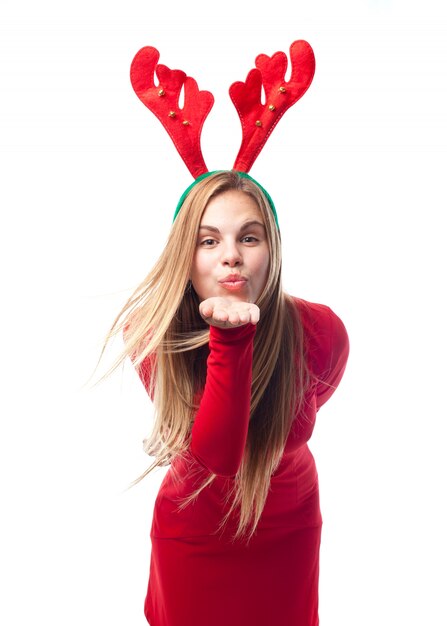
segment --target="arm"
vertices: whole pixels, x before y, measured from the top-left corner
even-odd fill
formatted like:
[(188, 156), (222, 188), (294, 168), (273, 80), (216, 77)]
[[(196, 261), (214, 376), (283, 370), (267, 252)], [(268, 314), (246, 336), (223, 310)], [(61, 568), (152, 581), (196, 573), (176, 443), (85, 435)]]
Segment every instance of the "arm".
[(316, 391), (317, 411), (325, 403), (329, 400), (342, 379), (346, 366), (349, 353), (349, 341), (346, 329), (343, 323), (337, 315), (328, 307), (321, 305), (321, 309), (324, 314), (320, 328), (318, 339), (318, 349), (315, 354), (315, 367), (314, 372), (318, 379), (316, 387)]
[(210, 471), (221, 476), (234, 476), (238, 471), (244, 452), (248, 431), (251, 394), (253, 348), (253, 340), (257, 326), (249, 323), (235, 328), (218, 328), (210, 325), (209, 356), (207, 362), (207, 376), (203, 394), (192, 429), (191, 437), (191, 451), (198, 461)]
[[(251, 394), (253, 348), (253, 340), (256, 330), (256, 325), (249, 323), (235, 328), (220, 328), (210, 325), (209, 355), (207, 361), (207, 374), (203, 392), (191, 432), (191, 452), (198, 462), (213, 473), (223, 476), (233, 476), (237, 473), (242, 459), (248, 432)], [(154, 365), (154, 357), (150, 355), (135, 369), (149, 394), (151, 372)]]
[(147, 392), (150, 396), (153, 402), (153, 394), (150, 388), (150, 382), (152, 370), (154, 366), (154, 359), (152, 355), (148, 355), (141, 363), (140, 365), (134, 366)]
[[(134, 365), (137, 373), (147, 392), (150, 396), (153, 402), (153, 393), (151, 393), (150, 384), (151, 375), (152, 371), (155, 366), (155, 355), (150, 354), (138, 365)], [(123, 340), (126, 341), (126, 334), (130, 325), (128, 323), (123, 330)], [(129, 357), (133, 364), (136, 357), (134, 352)]]

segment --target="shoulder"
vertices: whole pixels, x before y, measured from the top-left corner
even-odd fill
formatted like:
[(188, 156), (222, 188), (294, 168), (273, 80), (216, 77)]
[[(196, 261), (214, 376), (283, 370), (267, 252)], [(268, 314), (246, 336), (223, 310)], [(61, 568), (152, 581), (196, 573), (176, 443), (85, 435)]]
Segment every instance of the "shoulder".
[(292, 297), (295, 306), (302, 326), (305, 349), (309, 366), (314, 375), (321, 376), (338, 364), (345, 363), (349, 353), (349, 339), (344, 323), (336, 313), (328, 306), (324, 304), (310, 302), (296, 297)]
[(343, 323), (336, 313), (328, 306), (324, 304), (311, 302), (296, 297), (292, 297), (293, 302), (299, 315), (301, 322), (306, 329), (316, 331), (323, 331), (340, 326), (344, 328)]

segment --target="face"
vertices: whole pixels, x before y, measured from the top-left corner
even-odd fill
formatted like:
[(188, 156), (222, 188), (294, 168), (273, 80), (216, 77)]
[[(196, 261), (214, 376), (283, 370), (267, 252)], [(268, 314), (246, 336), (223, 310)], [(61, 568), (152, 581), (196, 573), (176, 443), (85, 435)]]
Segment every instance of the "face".
[(246, 302), (256, 302), (260, 295), (267, 281), (269, 266), (269, 251), (264, 222), (261, 212), (253, 198), (244, 192), (237, 190), (229, 190), (218, 195), (210, 200), (203, 214), (197, 240), (196, 248), (191, 275), (192, 284), (201, 301), (211, 297), (225, 297)]

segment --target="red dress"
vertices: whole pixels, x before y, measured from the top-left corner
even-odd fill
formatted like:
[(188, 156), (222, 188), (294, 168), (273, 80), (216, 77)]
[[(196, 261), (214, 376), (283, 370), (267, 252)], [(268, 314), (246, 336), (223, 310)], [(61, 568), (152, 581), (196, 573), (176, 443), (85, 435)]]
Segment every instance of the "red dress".
[[(304, 409), (293, 421), (282, 460), (271, 480), (271, 488), (255, 534), (248, 545), (243, 540), (232, 543), (230, 539), (237, 528), (236, 518), (231, 518), (221, 535), (216, 533), (219, 523), (229, 507), (224, 501), (241, 461), (248, 431), (253, 343), (256, 326), (250, 324), (232, 329), (210, 328), (209, 352), (206, 383), (192, 430), (191, 446), (186, 459), (174, 459), (173, 464), (182, 480), (174, 481), (172, 466), (166, 473), (155, 502), (151, 532), (152, 545), (149, 582), (144, 611), (150, 626), (318, 626), (318, 586), (320, 535), (322, 522), (319, 503), (318, 478), (314, 459), (306, 443), (312, 434), (317, 410), (331, 397), (343, 374), (349, 350), (347, 333), (341, 320), (326, 306), (294, 299), (303, 325), (310, 369), (321, 382), (312, 383)], [(190, 495), (212, 471), (219, 476), (199, 494), (198, 498), (181, 511), (177, 511), (180, 498)], [(142, 368), (140, 375), (147, 385), (147, 372)]]

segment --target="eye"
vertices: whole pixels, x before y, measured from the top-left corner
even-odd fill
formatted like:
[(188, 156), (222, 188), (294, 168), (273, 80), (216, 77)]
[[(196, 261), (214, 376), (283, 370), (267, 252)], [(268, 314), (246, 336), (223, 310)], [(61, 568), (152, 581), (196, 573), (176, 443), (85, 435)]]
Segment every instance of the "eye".
[(258, 239), (256, 237), (252, 236), (246, 236), (242, 238), (242, 241), (246, 243), (254, 243), (258, 242)]
[(209, 247), (215, 244), (216, 242), (216, 240), (211, 238), (209, 238), (202, 240), (200, 243), (200, 245), (205, 247)]

